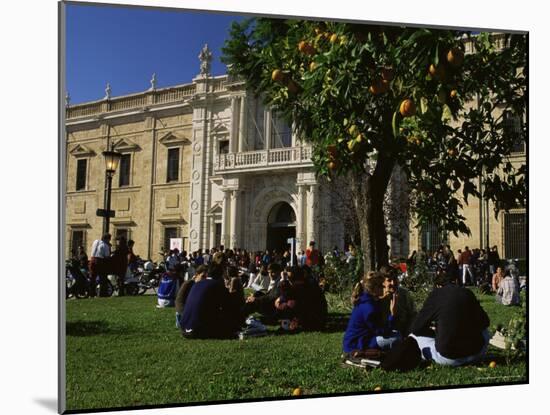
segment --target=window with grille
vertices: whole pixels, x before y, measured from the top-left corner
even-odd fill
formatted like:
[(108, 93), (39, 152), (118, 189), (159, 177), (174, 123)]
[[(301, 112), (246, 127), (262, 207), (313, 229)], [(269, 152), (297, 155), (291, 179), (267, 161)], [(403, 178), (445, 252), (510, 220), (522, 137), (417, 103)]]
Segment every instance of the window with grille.
[(178, 238), (179, 236), (179, 228), (177, 227), (167, 227), (165, 228), (164, 229), (164, 248), (166, 251), (170, 250), (170, 239), (173, 238)]
[(116, 231), (115, 236), (115, 240), (119, 240), (122, 236), (123, 237), (126, 239), (127, 242), (129, 239), (129, 229), (125, 228), (117, 228)]
[(447, 243), (447, 235), (445, 231), (440, 230), (438, 226), (434, 223), (430, 223), (422, 226), (419, 238), (420, 248), (425, 247), (427, 253), (431, 255), (442, 245)]
[(130, 185), (131, 157), (131, 154), (123, 154), (120, 161), (119, 185), (119, 187), (128, 186)]
[(76, 188), (77, 192), (79, 190), (85, 190), (86, 186), (87, 161), (87, 159), (78, 159), (77, 162)]
[(167, 175), (167, 182), (178, 181), (179, 179), (179, 156), (180, 148), (170, 148), (168, 151)]
[(520, 213), (504, 213), (504, 236), (505, 254), (506, 258), (515, 258), (522, 259), (526, 258), (526, 215), (524, 211)]
[(292, 147), (292, 131), (291, 127), (282, 117), (282, 116), (274, 112), (272, 116), (271, 139), (271, 148), (275, 148)]
[(229, 152), (229, 140), (221, 140), (223, 141), (219, 141), (219, 149), (218, 154), (228, 154)]
[(523, 131), (523, 127), (521, 117), (510, 112), (506, 112), (504, 116), (504, 134), (514, 140), (514, 145), (512, 149), (512, 153), (525, 153), (526, 147), (525, 136)]
[(71, 255), (75, 255), (79, 246), (84, 246), (84, 240), (85, 236), (84, 234), (84, 230), (72, 230), (71, 235)]

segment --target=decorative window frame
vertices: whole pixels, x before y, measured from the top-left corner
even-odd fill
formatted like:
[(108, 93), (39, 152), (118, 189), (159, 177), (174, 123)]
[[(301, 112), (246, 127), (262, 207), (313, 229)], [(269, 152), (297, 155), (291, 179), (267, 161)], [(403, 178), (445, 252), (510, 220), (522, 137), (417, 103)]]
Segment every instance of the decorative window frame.
[(130, 187), (134, 185), (135, 169), (135, 154), (143, 149), (130, 138), (121, 138), (113, 143), (115, 151), (116, 151), (124, 155), (130, 154), (130, 174), (129, 181), (128, 185), (121, 186), (119, 185), (120, 179), (120, 166), (117, 170), (113, 179), (116, 184), (116, 188), (126, 188)]
[[(86, 146), (82, 144), (76, 144), (68, 153), (74, 158), (75, 162), (75, 175), (73, 183), (71, 185), (72, 190), (76, 192), (84, 192), (90, 190), (90, 176), (92, 158), (96, 156), (96, 152)], [(78, 167), (78, 160), (86, 160), (85, 185), (83, 189), (76, 189), (76, 182)]]
[(163, 136), (159, 139), (159, 143), (166, 147), (166, 163), (168, 163), (168, 150), (179, 147), (180, 151), (178, 163), (178, 179), (173, 181), (168, 181), (167, 172), (168, 168), (168, 164), (166, 164), (166, 177), (165, 182), (171, 184), (176, 183), (180, 183), (182, 180), (183, 164), (183, 160), (184, 146), (191, 144), (191, 141), (181, 133), (177, 132), (169, 132)]

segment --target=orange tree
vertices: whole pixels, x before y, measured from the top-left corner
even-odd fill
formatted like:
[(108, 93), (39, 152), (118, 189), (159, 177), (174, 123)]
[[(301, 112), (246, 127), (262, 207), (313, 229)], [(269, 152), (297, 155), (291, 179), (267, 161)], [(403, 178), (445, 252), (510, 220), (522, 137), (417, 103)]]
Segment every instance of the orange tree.
[[(251, 91), (264, 98), (265, 103), (281, 112), (288, 121), (293, 121), (299, 136), (313, 146), (313, 160), (317, 174), (331, 180), (338, 176), (345, 182), (357, 216), (366, 269), (374, 269), (388, 262), (387, 234), (384, 221), (383, 202), (393, 170), (397, 165), (404, 171), (408, 187), (414, 196), (412, 209), (419, 225), (435, 221), (442, 229), (455, 233), (471, 233), (461, 212), (470, 195), (495, 201), (496, 211), (524, 204), (526, 199), (525, 166), (516, 169), (506, 158), (524, 135), (525, 129), (526, 65), (526, 35), (504, 35), (505, 48), (497, 47), (495, 40), (502, 38), (490, 34), (420, 28), (390, 27), (343, 23), (257, 18), (234, 24), (223, 50), (223, 59), (231, 74), (241, 77)], [(465, 42), (473, 42), (475, 53), (464, 53)], [(482, 181), (484, 192), (480, 193), (478, 180)]]

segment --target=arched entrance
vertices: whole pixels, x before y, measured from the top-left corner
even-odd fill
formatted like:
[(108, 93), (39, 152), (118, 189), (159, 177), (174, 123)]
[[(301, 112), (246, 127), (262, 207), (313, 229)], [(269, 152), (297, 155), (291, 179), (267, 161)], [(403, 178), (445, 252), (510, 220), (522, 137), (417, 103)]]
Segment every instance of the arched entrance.
[(271, 251), (275, 249), (281, 251), (288, 249), (289, 245), (287, 239), (296, 237), (296, 216), (292, 207), (287, 202), (279, 202), (272, 207), (268, 215), (267, 234), (267, 238), (266, 245), (267, 249)]

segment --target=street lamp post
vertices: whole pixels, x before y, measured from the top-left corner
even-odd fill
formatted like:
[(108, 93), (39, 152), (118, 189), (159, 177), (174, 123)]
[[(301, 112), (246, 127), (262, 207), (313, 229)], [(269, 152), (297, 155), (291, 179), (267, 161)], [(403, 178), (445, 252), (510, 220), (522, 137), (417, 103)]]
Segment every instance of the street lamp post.
[(111, 201), (112, 179), (115, 173), (120, 160), (122, 155), (114, 150), (114, 144), (111, 144), (111, 149), (107, 151), (102, 152), (105, 159), (106, 167), (106, 180), (105, 201), (104, 205), (103, 226), (103, 234), (107, 234), (109, 232), (110, 218), (112, 214), (110, 209)]

